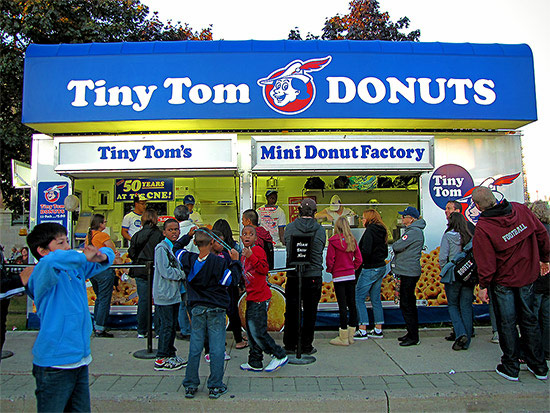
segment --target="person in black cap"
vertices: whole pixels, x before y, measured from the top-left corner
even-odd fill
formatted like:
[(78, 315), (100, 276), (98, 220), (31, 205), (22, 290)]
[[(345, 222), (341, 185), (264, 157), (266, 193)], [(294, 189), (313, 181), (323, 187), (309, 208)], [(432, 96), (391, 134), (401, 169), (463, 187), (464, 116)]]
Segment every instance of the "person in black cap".
[[(322, 286), (323, 252), (326, 241), (326, 232), (314, 217), (317, 210), (317, 205), (313, 199), (306, 198), (301, 201), (299, 209), (299, 218), (287, 225), (284, 234), (287, 252), (287, 268), (289, 263), (291, 240), (291, 236), (313, 236), (310, 264), (306, 265), (302, 275), (302, 305), (303, 309), (302, 332), (302, 354), (314, 354), (317, 350), (313, 347), (314, 331), (318, 304), (321, 298)], [(286, 300), (285, 323), (283, 340), (286, 352), (291, 353), (296, 351), (298, 336), (298, 322), (297, 316), (300, 303), (298, 295), (298, 279), (295, 272), (288, 272), (286, 287)]]
[(391, 272), (398, 277), (400, 281), (400, 307), (406, 326), (407, 332), (404, 336), (397, 338), (400, 342), (400, 346), (410, 346), (419, 344), (418, 321), (418, 314), (416, 304), (415, 288), (421, 274), (421, 266), (420, 262), (421, 254), (424, 244), (424, 235), (423, 231), (426, 225), (425, 220), (420, 218), (420, 213), (416, 208), (408, 206), (404, 211), (398, 213), (403, 216), (403, 223), (406, 227), (405, 231), (401, 238), (395, 241), (392, 247), (395, 254), (391, 264)]
[(271, 189), (266, 192), (266, 198), (267, 204), (257, 209), (260, 220), (260, 225), (269, 232), (275, 244), (284, 243), (284, 234), (286, 223), (286, 217), (284, 211), (280, 207), (276, 205), (278, 198), (278, 191)]
[(184, 205), (188, 208), (189, 214), (189, 220), (191, 220), (195, 225), (199, 226), (199, 227), (203, 225), (203, 221), (201, 215), (196, 211), (194, 211), (195, 199), (193, 195), (189, 194), (185, 196), (183, 201)]

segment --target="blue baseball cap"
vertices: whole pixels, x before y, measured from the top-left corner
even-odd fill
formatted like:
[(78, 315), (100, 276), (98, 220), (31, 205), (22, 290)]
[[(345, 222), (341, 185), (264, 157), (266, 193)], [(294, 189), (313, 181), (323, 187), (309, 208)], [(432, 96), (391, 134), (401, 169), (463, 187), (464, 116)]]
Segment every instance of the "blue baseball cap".
[(183, 200), (183, 203), (186, 204), (195, 204), (195, 198), (191, 195), (186, 195)]
[(418, 219), (420, 217), (420, 213), (419, 212), (416, 208), (409, 206), (403, 211), (401, 211), (397, 212), (401, 215), (406, 216), (410, 216), (414, 218), (414, 219)]
[(272, 190), (267, 190), (265, 196), (266, 198), (273, 194), (278, 194), (278, 191), (276, 190), (270, 189)]

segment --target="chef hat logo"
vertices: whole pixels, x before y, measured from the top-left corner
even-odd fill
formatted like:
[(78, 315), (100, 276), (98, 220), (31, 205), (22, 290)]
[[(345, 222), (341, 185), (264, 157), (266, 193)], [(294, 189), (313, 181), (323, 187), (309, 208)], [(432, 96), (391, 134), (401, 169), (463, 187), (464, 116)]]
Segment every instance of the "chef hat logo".
[(258, 85), (262, 87), (262, 93), (265, 101), (270, 108), (279, 113), (287, 115), (292, 115), (300, 113), (309, 108), (315, 99), (316, 91), (314, 80), (310, 72), (319, 71), (328, 65), (332, 59), (331, 55), (326, 57), (317, 59), (311, 59), (306, 61), (298, 60), (293, 61), (283, 68), (279, 68), (272, 72), (268, 77), (262, 78), (257, 81)]

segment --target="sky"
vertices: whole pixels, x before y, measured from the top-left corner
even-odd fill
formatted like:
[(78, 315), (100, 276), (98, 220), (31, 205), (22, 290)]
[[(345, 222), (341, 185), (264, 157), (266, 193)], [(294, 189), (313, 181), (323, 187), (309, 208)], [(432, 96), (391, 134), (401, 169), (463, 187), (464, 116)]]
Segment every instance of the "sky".
[[(550, 152), (550, 138), (546, 130), (550, 130), (550, 43), (550, 26), (546, 23), (550, 15), (550, 0), (463, 0), (459, 1), (443, 0), (379, 0), (380, 10), (389, 12), (391, 22), (407, 15), (411, 22), (410, 30), (421, 29), (420, 41), (427, 42), (435, 41), (457, 43), (467, 42), (478, 43), (527, 44), (531, 47), (534, 57), (538, 121), (519, 129), (525, 134), (522, 140), (528, 187), (531, 199), (550, 199), (550, 180), (543, 168)], [(298, 26), (303, 38), (309, 32), (319, 35), (326, 19), (337, 14), (347, 14), (349, 10), (349, 0), (279, 0), (275, 2), (260, 0), (204, 0), (200, 1), (176, 0), (141, 0), (153, 11), (158, 11), (161, 20), (188, 23), (195, 31), (212, 25), (214, 39), (237, 40), (275, 40), (286, 39), (290, 30)]]

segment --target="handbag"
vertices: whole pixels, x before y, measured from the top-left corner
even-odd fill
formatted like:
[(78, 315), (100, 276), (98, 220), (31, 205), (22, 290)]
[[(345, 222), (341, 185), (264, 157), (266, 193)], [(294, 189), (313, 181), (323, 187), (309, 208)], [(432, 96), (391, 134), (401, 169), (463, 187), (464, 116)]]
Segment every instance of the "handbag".
[(455, 280), (463, 283), (468, 286), (475, 286), (479, 281), (477, 266), (474, 259), (472, 244), (470, 241), (463, 249), (464, 255), (461, 257), (454, 260), (455, 266), (454, 270)]

